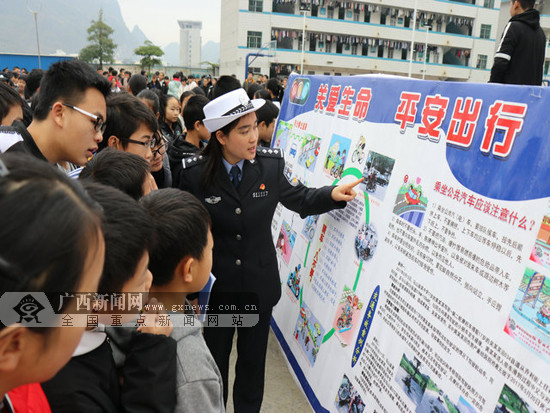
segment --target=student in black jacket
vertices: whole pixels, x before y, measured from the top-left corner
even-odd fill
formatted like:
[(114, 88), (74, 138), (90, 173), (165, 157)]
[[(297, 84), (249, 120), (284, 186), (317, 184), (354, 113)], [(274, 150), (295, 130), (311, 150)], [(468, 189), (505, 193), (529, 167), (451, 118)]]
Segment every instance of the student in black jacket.
[(535, 0), (510, 0), (510, 11), (511, 17), (503, 32), (502, 38), (495, 57), (490, 79), (491, 83), (519, 84), (528, 85), (542, 85), (543, 67), (545, 56), (546, 37), (540, 25), (540, 16), (538, 11), (534, 9)]
[[(346, 201), (354, 200), (356, 194), (353, 187), (361, 181), (338, 186), (327, 186), (317, 189), (289, 183), (283, 174), (284, 160), (279, 149), (258, 149), (258, 131), (255, 111), (265, 102), (261, 98), (250, 101), (244, 89), (237, 89), (219, 97), (205, 106), (203, 123), (212, 134), (208, 144), (202, 154), (184, 159), (178, 188), (191, 192), (203, 202), (211, 216), (214, 241), (213, 272), (217, 279), (214, 285), (210, 308), (218, 308), (220, 293), (224, 293), (223, 301), (244, 304), (242, 293), (252, 293), (259, 300), (259, 322), (253, 327), (238, 327), (236, 377), (233, 392), (233, 400), (236, 412), (259, 412), (263, 397), (266, 349), (272, 309), (279, 299), (281, 291), (276, 254), (271, 235), (271, 223), (278, 202), (304, 217), (346, 207)], [(206, 327), (204, 331), (205, 339), (220, 370), (224, 384), (224, 397), (227, 402), (229, 360), (235, 327)]]

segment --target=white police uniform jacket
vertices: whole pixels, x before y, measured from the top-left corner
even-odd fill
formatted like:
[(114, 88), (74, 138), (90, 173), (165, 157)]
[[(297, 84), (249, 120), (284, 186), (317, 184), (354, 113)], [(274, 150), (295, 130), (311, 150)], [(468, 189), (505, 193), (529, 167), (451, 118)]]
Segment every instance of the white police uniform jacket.
[(215, 185), (204, 187), (201, 182), (201, 176), (207, 157), (200, 156), (184, 159), (178, 188), (191, 192), (201, 200), (211, 214), (214, 243), (213, 264), (212, 272), (217, 279), (212, 292), (218, 293), (251, 292), (257, 294), (261, 311), (267, 311), (279, 301), (281, 291), (276, 254), (272, 238), (271, 225), (276, 205), (280, 202), (289, 209), (299, 213), (301, 217), (324, 213), (336, 208), (346, 207), (346, 201), (334, 202), (331, 197), (332, 186), (317, 188), (308, 188), (301, 184), (293, 186), (288, 182), (283, 173), (285, 163), (281, 151), (277, 149), (258, 148), (255, 159), (244, 162), (240, 185), (236, 189), (232, 184), (228, 174), (223, 171), (221, 181)]

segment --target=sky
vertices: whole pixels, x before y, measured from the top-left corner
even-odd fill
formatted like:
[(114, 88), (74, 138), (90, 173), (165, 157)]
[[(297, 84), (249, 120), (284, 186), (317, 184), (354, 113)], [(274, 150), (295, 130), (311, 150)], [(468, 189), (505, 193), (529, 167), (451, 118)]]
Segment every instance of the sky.
[(122, 15), (130, 32), (136, 24), (154, 44), (163, 47), (173, 42), (179, 42), (179, 29), (178, 20), (202, 21), (202, 27), (201, 36), (203, 45), (209, 41), (220, 42), (220, 18), (221, 0), (173, 0), (157, 3), (150, 0), (118, 0)]

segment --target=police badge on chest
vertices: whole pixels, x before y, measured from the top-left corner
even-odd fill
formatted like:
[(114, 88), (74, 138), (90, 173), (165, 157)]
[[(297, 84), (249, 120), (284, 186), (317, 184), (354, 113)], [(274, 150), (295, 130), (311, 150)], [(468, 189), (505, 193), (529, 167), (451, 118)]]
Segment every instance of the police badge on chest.
[(269, 192), (270, 191), (266, 190), (265, 184), (261, 184), (259, 188), (259, 191), (255, 192), (252, 193), (252, 197), (255, 198), (260, 198), (268, 196)]

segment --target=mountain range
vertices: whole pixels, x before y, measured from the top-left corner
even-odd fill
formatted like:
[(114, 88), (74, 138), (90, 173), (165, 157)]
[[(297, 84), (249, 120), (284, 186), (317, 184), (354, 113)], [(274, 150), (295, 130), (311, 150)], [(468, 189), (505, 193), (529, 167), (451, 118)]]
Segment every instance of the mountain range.
[[(147, 37), (137, 25), (130, 31), (124, 21), (117, 0), (70, 0), (47, 0), (38, 13), (38, 25), (40, 36), (40, 54), (78, 54), (81, 49), (87, 45), (87, 29), (93, 20), (98, 19), (99, 9), (103, 10), (104, 22), (114, 29), (113, 39), (117, 45), (114, 59), (127, 63), (132, 63), (140, 59), (134, 55), (133, 50), (143, 44)], [(37, 48), (34, 18), (27, 8), (27, 2), (22, 0), (0, 0), (3, 6), (2, 27), (0, 31), (0, 53), (31, 54), (37, 53)], [(162, 60), (171, 65), (179, 65), (179, 43), (173, 43), (163, 48), (166, 54)], [(219, 60), (219, 43), (209, 42), (203, 46), (203, 60), (215, 62)]]

